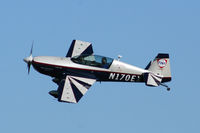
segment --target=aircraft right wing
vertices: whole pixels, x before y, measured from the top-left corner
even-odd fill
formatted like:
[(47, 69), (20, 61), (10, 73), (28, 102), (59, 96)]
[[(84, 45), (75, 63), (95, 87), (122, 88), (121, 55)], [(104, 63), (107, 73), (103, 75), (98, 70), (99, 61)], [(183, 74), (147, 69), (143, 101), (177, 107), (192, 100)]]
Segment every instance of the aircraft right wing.
[(77, 103), (87, 91), (92, 85), (94, 82), (95, 84), (96, 79), (74, 76), (68, 75), (67, 74), (66, 79), (61, 80), (61, 81), (58, 88), (58, 101), (62, 102)]
[(83, 54), (91, 55), (93, 54), (93, 50), (92, 45), (90, 42), (86, 42), (78, 40), (73, 40), (70, 47), (68, 52), (66, 56), (67, 57), (72, 57), (77, 56)]

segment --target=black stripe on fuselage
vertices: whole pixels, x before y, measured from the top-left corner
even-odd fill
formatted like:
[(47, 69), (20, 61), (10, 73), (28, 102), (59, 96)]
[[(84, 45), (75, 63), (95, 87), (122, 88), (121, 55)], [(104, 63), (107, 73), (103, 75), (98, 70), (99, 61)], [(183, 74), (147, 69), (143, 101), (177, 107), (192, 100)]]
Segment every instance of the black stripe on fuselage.
[(90, 69), (82, 68), (78, 68), (65, 66), (61, 66), (52, 64), (44, 63), (33, 61), (33, 63), (44, 65), (49, 66), (61, 68), (72, 69), (78, 70), (82, 70), (94, 72), (101, 72), (110, 73), (114, 73), (125, 74), (134, 75), (141, 76), (138, 74), (131, 74), (127, 73), (113, 72), (100, 70)]
[[(78, 76), (80, 72), (83, 73), (87, 73), (94, 76), (93, 78), (95, 78), (96, 76), (97, 81), (112, 81), (121, 82), (117, 80), (110, 80), (109, 77), (111, 73), (120, 74), (130, 75), (130, 76), (134, 75), (138, 76), (137, 79), (139, 76), (139, 79), (135, 81), (138, 82), (144, 82), (143, 74), (141, 75), (133, 74), (123, 73), (107, 71), (97, 70), (92, 69), (78, 68), (70, 67), (66, 66), (62, 66), (51, 64), (44, 63), (33, 61), (33, 67), (34, 65), (34, 64), (41, 65), (44, 67), (46, 66), (51, 67), (55, 69), (54, 72), (51, 72), (50, 75), (47, 71), (46, 73), (39, 71), (40, 72), (44, 74), (49, 75), (53, 77), (57, 77), (60, 78), (60, 76), (63, 76), (63, 73), (70, 74), (72, 73), (70, 72), (76, 73), (76, 76)], [(167, 82), (171, 80), (171, 77), (164, 77), (162, 80), (162, 82)], [(37, 67), (40, 68), (40, 66)], [(125, 81), (120, 81), (123, 82)], [(36, 69), (37, 71), (37, 68)]]
[[(76, 76), (77, 76), (82, 73), (83, 76), (83, 74), (87, 75), (86, 74), (91, 76), (92, 74), (94, 79), (95, 77), (97, 81), (117, 81), (122, 82), (125, 80), (121, 80), (123, 81), (109, 79), (110, 74), (113, 73), (121, 75), (128, 75), (132, 76), (133, 75), (140, 76), (142, 75), (133, 74), (123, 73), (107, 71), (97, 70), (92, 69), (78, 68), (71, 67), (65, 66), (61, 66), (52, 64), (44, 63), (33, 61), (33, 66), (36, 66), (35, 64), (39, 65), (36, 67), (36, 71), (37, 70), (41, 73), (52, 76), (52, 77), (57, 76), (60, 78), (59, 76), (63, 76), (63, 73), (68, 73), (65, 75), (71, 75), (76, 74)], [(40, 69), (40, 65), (42, 65), (42, 67), (50, 67), (55, 68), (56, 74), (55, 72), (44, 72), (40, 70), (37, 69)], [(85, 77), (87, 78), (86, 75)], [(59, 75), (58, 74), (57, 73), (59, 73)], [(56, 69), (57, 68), (59, 69)]]

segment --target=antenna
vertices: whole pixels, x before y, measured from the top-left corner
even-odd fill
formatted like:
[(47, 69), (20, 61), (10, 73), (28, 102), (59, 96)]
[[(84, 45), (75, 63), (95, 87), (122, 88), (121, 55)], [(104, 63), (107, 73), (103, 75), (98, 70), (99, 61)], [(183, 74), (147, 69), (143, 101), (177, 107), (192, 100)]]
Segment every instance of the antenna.
[(119, 62), (122, 57), (121, 55), (118, 55), (118, 60)]

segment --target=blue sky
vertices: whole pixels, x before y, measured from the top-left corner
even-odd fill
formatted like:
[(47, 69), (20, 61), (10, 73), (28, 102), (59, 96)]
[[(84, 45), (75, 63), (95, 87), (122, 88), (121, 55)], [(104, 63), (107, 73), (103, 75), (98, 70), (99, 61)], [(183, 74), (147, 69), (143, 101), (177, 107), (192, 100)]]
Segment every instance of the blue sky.
[[(106, 0), (97, 1), (93, 0), (36, 0), (32, 1), (22, 0), (2, 0), (0, 3), (0, 39), (1, 67), (0, 120), (0, 126), (1, 132), (8, 133), (18, 132), (25, 133), (46, 132), (50, 133), (59, 132), (82, 132), (93, 133), (112, 132), (119, 133), (123, 132), (152, 133), (186, 133), (190, 132), (195, 133), (200, 133), (200, 105), (199, 69), (200, 19), (200, 2), (197, 0), (144, 0), (137, 1), (129, 0), (115, 0), (110, 1)], [(172, 88), (171, 92), (167, 92), (165, 88), (161, 87), (154, 88), (148, 87), (143, 84), (121, 83), (95, 83), (81, 100), (78, 104), (73, 104), (59, 103), (47, 93), (58, 87), (52, 82), (50, 77), (45, 76), (38, 73), (32, 68), (28, 77), (26, 65), (22, 59), (29, 55), (32, 40), (35, 40), (34, 46), (33, 55), (65, 56), (73, 39), (77, 39), (92, 42), (95, 53), (105, 55), (114, 58), (119, 54), (123, 55), (122, 61), (144, 68), (159, 52), (165, 52), (170, 54), (171, 67), (173, 79), (168, 85)]]

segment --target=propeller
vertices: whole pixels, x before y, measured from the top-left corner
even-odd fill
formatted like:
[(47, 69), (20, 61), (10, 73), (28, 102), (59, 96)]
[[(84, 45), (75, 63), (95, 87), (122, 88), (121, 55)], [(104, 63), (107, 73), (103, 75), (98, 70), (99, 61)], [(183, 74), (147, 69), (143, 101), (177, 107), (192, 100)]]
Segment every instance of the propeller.
[(26, 62), (27, 63), (28, 73), (29, 75), (30, 71), (30, 68), (32, 64), (33, 56), (32, 57), (33, 47), (34, 42), (33, 40), (32, 45), (30, 53), (30, 56), (23, 59), (25, 63)]

